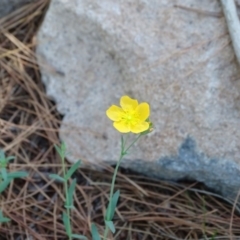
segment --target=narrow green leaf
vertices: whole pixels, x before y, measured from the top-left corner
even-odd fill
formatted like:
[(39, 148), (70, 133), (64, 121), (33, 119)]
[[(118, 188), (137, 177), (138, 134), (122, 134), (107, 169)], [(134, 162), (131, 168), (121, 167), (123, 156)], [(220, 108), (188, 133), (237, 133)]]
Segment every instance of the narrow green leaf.
[(68, 190), (68, 202), (66, 202), (66, 206), (64, 207), (69, 208), (74, 208), (73, 203), (73, 197), (76, 185), (76, 179), (74, 179), (71, 183)]
[(27, 172), (23, 171), (18, 171), (20, 172), (14, 172), (8, 173), (8, 178), (14, 179), (15, 178), (23, 178), (28, 176), (29, 174)]
[(3, 181), (0, 183), (0, 193), (2, 193), (8, 186), (11, 180), (9, 179), (7, 179)]
[(68, 171), (65, 177), (66, 180), (70, 179), (73, 173), (80, 167), (81, 163), (80, 159), (79, 162), (78, 160), (75, 164), (74, 163)]
[(118, 200), (120, 195), (120, 191), (118, 189), (113, 195), (112, 200), (111, 198), (107, 209), (107, 213), (105, 219), (106, 217), (106, 221), (111, 221), (114, 215)]
[(56, 145), (55, 146), (54, 145), (55, 149), (59, 155), (60, 157), (62, 154), (62, 152), (60, 147)]
[(64, 159), (66, 155), (66, 147), (65, 143), (61, 143), (61, 145), (59, 146), (55, 145), (55, 148), (62, 160), (63, 159)]
[(62, 152), (64, 152), (65, 154), (66, 150), (66, 146), (65, 142), (62, 142), (60, 148), (61, 146)]
[(15, 157), (12, 156), (6, 157), (4, 151), (0, 149), (0, 166), (2, 167), (6, 167), (9, 161), (13, 160)]
[(105, 224), (108, 226), (112, 233), (115, 233), (116, 230), (115, 229), (114, 223), (111, 221), (105, 221)]
[(118, 200), (120, 195), (120, 191), (118, 190), (113, 194), (112, 201), (112, 209), (114, 212), (117, 205)]
[(72, 237), (73, 238), (85, 240), (87, 240), (87, 238), (85, 236), (77, 234), (73, 234), (71, 235)]
[(5, 223), (11, 221), (9, 218), (3, 217), (1, 218), (0, 219), (0, 223)]
[(100, 236), (97, 229), (96, 225), (94, 223), (91, 225), (91, 229), (92, 239), (95, 240), (101, 240), (100, 237)]
[(109, 219), (112, 220), (110, 218), (112, 214), (111, 211), (111, 200), (108, 204), (107, 211), (106, 209), (105, 221), (109, 221)]
[(10, 221), (10, 219), (3, 216), (3, 214), (1, 210), (0, 212), (0, 223), (5, 223)]
[(61, 182), (65, 182), (65, 179), (57, 174), (49, 174), (49, 177), (53, 179)]
[(8, 178), (8, 176), (6, 168), (2, 168), (0, 169), (2, 178), (5, 182)]
[(61, 158), (62, 159), (66, 158), (65, 157), (63, 154), (62, 150), (59, 146), (55, 145), (55, 148), (57, 152)]
[(67, 216), (66, 212), (63, 212), (63, 217), (62, 215), (64, 226), (65, 226), (65, 230), (68, 236), (71, 236), (71, 226), (69, 225), (70, 223), (68, 215)]

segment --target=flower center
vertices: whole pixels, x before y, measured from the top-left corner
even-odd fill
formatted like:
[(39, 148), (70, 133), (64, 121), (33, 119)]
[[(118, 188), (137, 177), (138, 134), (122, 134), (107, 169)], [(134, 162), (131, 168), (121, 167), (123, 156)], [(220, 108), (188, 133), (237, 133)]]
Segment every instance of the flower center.
[(122, 117), (122, 121), (123, 120), (128, 124), (135, 125), (138, 121), (138, 119), (136, 115), (135, 111), (125, 111), (125, 113)]

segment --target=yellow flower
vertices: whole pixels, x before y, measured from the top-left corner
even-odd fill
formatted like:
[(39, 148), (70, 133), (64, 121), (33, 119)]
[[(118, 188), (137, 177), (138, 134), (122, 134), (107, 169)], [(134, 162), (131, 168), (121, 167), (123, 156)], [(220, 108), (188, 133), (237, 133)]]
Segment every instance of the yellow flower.
[(122, 96), (120, 100), (120, 104), (121, 108), (115, 105), (112, 105), (106, 112), (107, 116), (113, 121), (114, 121), (113, 125), (119, 132), (124, 133), (132, 132), (135, 133), (140, 133), (145, 131), (149, 129), (149, 124), (151, 124), (147, 120), (150, 114), (150, 109), (149, 104), (144, 102), (139, 104), (138, 105), (138, 101), (127, 96)]

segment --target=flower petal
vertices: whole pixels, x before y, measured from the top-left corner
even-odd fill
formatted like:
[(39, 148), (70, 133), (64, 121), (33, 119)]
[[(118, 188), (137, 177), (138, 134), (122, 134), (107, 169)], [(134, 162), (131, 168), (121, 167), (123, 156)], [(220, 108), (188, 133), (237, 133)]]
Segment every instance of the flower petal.
[(131, 132), (136, 133), (140, 133), (146, 131), (149, 127), (149, 123), (147, 122), (141, 122), (141, 123), (131, 126)]
[(118, 122), (114, 122), (113, 125), (118, 131), (122, 133), (126, 133), (130, 132), (130, 128), (129, 124), (128, 124), (124, 121), (120, 121)]
[(121, 120), (121, 118), (124, 113), (124, 111), (119, 107), (115, 105), (112, 105), (106, 112), (106, 114), (108, 117), (109, 118), (113, 121), (117, 121)]
[(136, 108), (138, 105), (138, 101), (127, 96), (122, 96), (124, 97), (121, 97), (120, 101), (120, 105), (124, 110), (128, 110), (127, 111), (136, 109)]
[(144, 103), (139, 104), (136, 110), (136, 112), (140, 121), (142, 122), (146, 120), (149, 117), (150, 113), (150, 109), (149, 104), (144, 102)]

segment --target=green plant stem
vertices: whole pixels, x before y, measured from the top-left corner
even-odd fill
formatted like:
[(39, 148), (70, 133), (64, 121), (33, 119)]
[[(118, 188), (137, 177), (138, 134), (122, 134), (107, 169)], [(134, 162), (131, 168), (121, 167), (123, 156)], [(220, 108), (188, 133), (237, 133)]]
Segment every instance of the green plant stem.
[[(70, 234), (66, 233), (70, 236), (68, 236), (69, 238), (69, 240), (72, 240), (71, 224), (70, 219), (70, 211), (69, 207), (64, 207), (66, 208), (66, 212), (68, 217), (68, 225), (70, 232)], [(64, 187), (66, 199), (65, 205), (66, 204), (69, 202), (68, 189), (68, 183), (66, 179), (64, 182)], [(64, 178), (65, 180), (66, 175), (66, 171), (64, 157), (61, 157), (62, 163), (62, 169)]]
[[(127, 142), (130, 135), (130, 133), (127, 133), (125, 141), (124, 140), (123, 138), (123, 146), (121, 148), (123, 152), (125, 147), (125, 146)], [(121, 136), (122, 138), (124, 137), (122, 136)]]
[(144, 136), (140, 134), (129, 146), (125, 151), (124, 149), (124, 155), (126, 155), (128, 150), (139, 140), (141, 136)]
[[(115, 168), (114, 173), (112, 180), (110, 194), (110, 201), (109, 199), (110, 203), (109, 204), (111, 205), (113, 193), (115, 184), (116, 177), (118, 170), (119, 167), (122, 159), (124, 155), (124, 153), (123, 155), (121, 151), (120, 157)], [(109, 232), (109, 227), (106, 225), (104, 233), (104, 240), (107, 240), (108, 230)], [(107, 219), (109, 219), (110, 218), (109, 213), (110, 215), (110, 211), (108, 211)]]
[[(109, 205), (113, 204), (112, 203), (113, 192), (114, 190), (116, 178), (119, 167), (121, 162), (123, 158), (127, 153), (127, 152), (139, 139), (142, 135), (140, 133), (139, 135), (126, 149), (126, 150), (124, 149), (126, 144), (126, 141), (122, 141), (121, 151), (120, 156), (117, 162), (117, 164), (115, 168), (111, 184)], [(108, 230), (109, 232), (109, 228), (106, 224), (106, 227), (104, 233), (104, 240), (107, 240)], [(108, 211), (107, 214), (107, 220), (109, 220), (110, 216), (110, 211)]]

